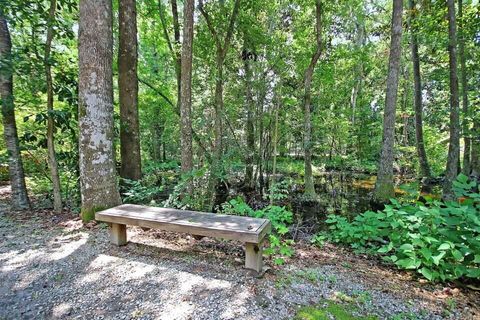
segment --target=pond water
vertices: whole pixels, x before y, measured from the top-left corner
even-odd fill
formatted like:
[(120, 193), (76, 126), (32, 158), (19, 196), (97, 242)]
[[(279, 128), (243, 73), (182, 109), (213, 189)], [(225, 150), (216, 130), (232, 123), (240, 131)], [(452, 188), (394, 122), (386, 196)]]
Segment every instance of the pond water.
[[(296, 214), (300, 214), (306, 218), (313, 217), (321, 218), (332, 213), (352, 216), (372, 209), (370, 202), (375, 185), (376, 179), (375, 175), (351, 172), (345, 172), (333, 171), (324, 173), (315, 176), (314, 182), (317, 195), (317, 203), (302, 201), (296, 201), (295, 198), (299, 198), (303, 192), (303, 180), (296, 179), (296, 181), (301, 187), (296, 190), (296, 196), (292, 201), (292, 208)], [(395, 184), (398, 186), (404, 183), (409, 183), (414, 182), (414, 179), (399, 176), (395, 176)], [(397, 187), (395, 190), (397, 196), (403, 196), (408, 192), (403, 189)]]

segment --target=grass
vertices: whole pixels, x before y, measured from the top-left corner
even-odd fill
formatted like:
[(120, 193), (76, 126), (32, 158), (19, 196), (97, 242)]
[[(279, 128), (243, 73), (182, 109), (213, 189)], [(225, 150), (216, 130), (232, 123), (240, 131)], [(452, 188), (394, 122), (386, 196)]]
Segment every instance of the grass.
[(294, 319), (297, 320), (333, 320), (331, 319), (340, 320), (379, 320), (376, 316), (371, 315), (367, 316), (356, 315), (356, 309), (350, 304), (342, 304), (327, 300), (315, 306), (310, 306), (301, 308)]

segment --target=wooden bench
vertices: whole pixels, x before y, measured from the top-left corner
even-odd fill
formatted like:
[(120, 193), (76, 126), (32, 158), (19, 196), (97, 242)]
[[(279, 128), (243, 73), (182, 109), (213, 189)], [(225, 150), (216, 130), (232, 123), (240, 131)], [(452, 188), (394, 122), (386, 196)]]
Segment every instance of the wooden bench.
[(245, 248), (245, 267), (260, 272), (263, 266), (262, 255), (263, 241), (265, 237), (271, 230), (271, 222), (266, 219), (208, 213), (164, 208), (140, 206), (140, 205), (125, 204), (102, 211), (97, 212), (95, 215), (96, 220), (106, 222), (111, 224), (110, 230), (111, 242), (119, 246), (127, 244), (126, 225), (130, 225), (164, 230), (202, 236), (206, 236), (234, 240), (238, 240), (246, 243)]

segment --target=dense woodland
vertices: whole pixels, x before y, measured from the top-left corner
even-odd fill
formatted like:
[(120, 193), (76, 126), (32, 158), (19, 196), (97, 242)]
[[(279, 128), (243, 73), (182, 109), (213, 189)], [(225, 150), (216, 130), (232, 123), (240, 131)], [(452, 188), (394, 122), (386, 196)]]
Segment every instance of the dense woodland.
[[(397, 267), (414, 270), (429, 280), (480, 279), (480, 196), (477, 189), (480, 176), (480, 8), (478, 1), (380, 0), (329, 1), (325, 0), (157, 0), (52, 0), (46, 1), (0, 0), (0, 90), (2, 105), (1, 180), (9, 181), (12, 189), (11, 204), (14, 209), (28, 209), (32, 205), (78, 212), (86, 223), (93, 218), (95, 212), (124, 202), (244, 215), (268, 217), (274, 222), (275, 231), (270, 240), (270, 253), (280, 265), (293, 254), (292, 243), (301, 234), (320, 246), (325, 241), (337, 242), (380, 254)], [(325, 187), (336, 173), (344, 177), (363, 173), (367, 178), (341, 181), (364, 189), (368, 207), (332, 205), (332, 193), (336, 196), (345, 190)], [(328, 204), (321, 200), (328, 193)]]

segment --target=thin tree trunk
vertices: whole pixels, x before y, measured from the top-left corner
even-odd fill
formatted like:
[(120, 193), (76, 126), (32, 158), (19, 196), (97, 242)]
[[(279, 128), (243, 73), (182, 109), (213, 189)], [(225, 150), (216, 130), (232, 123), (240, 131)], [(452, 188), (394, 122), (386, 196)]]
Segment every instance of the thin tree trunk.
[(415, 120), (415, 131), (417, 155), (418, 155), (420, 170), (422, 177), (429, 179), (431, 178), (431, 172), (426, 153), (423, 134), (423, 113), (422, 88), (420, 66), (420, 60), (418, 50), (418, 41), (416, 31), (417, 29), (415, 25), (416, 13), (415, 0), (409, 0), (409, 7), (410, 13), (408, 21), (411, 39), (411, 52), (413, 68), (414, 84), (414, 98)]
[(461, 84), (463, 123), (464, 148), (463, 157), (463, 168), (462, 172), (467, 176), (470, 174), (471, 168), (470, 162), (471, 144), (470, 134), (468, 128), (469, 107), (468, 94), (468, 85), (467, 76), (464, 33), (463, 28), (464, 24), (463, 17), (463, 0), (458, 0), (459, 29), (458, 35), (459, 43), (459, 54), (461, 73), (461, 79), (460, 77)]
[(12, 44), (8, 27), (7, 22), (3, 13), (3, 8), (0, 8), (0, 60), (2, 63), (0, 70), (0, 89), (1, 111), (3, 119), (4, 135), (9, 161), (9, 173), (12, 193), (11, 204), (13, 210), (26, 210), (30, 208), (30, 204), (27, 192), (24, 173), (17, 132), (14, 108), (13, 85), (13, 69), (11, 51)]
[(473, 128), (472, 132), (471, 149), (471, 176), (477, 179), (478, 180), (480, 180), (480, 121), (477, 119), (475, 119)]
[(136, 0), (119, 0), (119, 31), (118, 78), (119, 94), (120, 116), (120, 137), (121, 167), (120, 174), (122, 178), (137, 180), (141, 179), (141, 164), (140, 141), (138, 110), (138, 87), (137, 64), (137, 33)]
[(179, 23), (178, 10), (176, 0), (171, 0), (171, 8), (173, 20), (174, 38), (173, 44), (169, 35), (168, 28), (163, 5), (162, 0), (158, 0), (158, 3), (160, 18), (162, 25), (163, 33), (175, 65), (175, 70), (177, 86), (177, 106), (178, 110), (180, 109), (181, 97), (181, 54), (179, 50), (180, 42), (180, 27)]
[(255, 151), (255, 136), (254, 127), (253, 110), (252, 83), (252, 74), (251, 65), (248, 48), (244, 45), (244, 56), (245, 86), (246, 90), (245, 101), (247, 112), (246, 127), (246, 131), (247, 153), (245, 156), (245, 186), (249, 189), (253, 189), (254, 187), (253, 170), (254, 166), (253, 166)]
[(223, 153), (223, 123), (222, 119), (224, 114), (224, 106), (223, 95), (224, 77), (223, 72), (224, 62), (230, 46), (231, 39), (233, 35), (235, 22), (239, 12), (240, 6), (240, 0), (235, 0), (233, 10), (230, 17), (228, 28), (226, 32), (225, 38), (221, 41), (218, 31), (215, 27), (208, 12), (206, 11), (202, 0), (200, 0), (198, 8), (205, 19), (209, 30), (214, 40), (216, 48), (216, 73), (215, 96), (215, 108), (214, 131), (215, 135), (214, 144), (214, 152), (212, 162), (212, 167), (207, 188), (206, 202), (204, 205), (204, 210), (211, 210), (214, 204), (216, 187), (219, 180), (218, 178), (221, 170), (221, 160)]
[[(194, 22), (194, 0), (185, 0), (184, 7), (184, 15), (183, 38), (181, 61), (181, 101), (180, 105), (181, 121), (181, 144), (182, 148), (181, 155), (181, 164), (182, 172), (185, 173), (191, 172), (193, 168), (192, 135), (191, 109), (192, 107), (192, 52), (194, 32), (193, 28)], [(188, 193), (192, 190), (188, 187)]]
[[(350, 100), (350, 104), (352, 109), (351, 124), (352, 122), (353, 133), (356, 128), (356, 115), (357, 103), (358, 97), (361, 92), (362, 88), (364, 75), (363, 74), (363, 59), (359, 59), (355, 66), (355, 74), (354, 85), (352, 89)], [(355, 44), (354, 42), (355, 50), (357, 51), (361, 50), (365, 42), (365, 27), (364, 16), (360, 19), (356, 16), (355, 27), (356, 31), (355, 38)]]
[(457, 39), (455, 11), (455, 0), (447, 0), (449, 33), (449, 43), (448, 47), (449, 55), (450, 83), (450, 136), (448, 154), (445, 178), (445, 182), (443, 188), (443, 198), (447, 200), (453, 200), (455, 196), (453, 190), (453, 182), (456, 178), (458, 174), (458, 167), (460, 151), (459, 148), (460, 126), (459, 113), (459, 95), (457, 69)]
[(81, 191), (82, 199), (81, 215), (84, 222), (93, 219), (96, 211), (118, 205), (121, 201), (118, 191), (115, 164), (115, 156), (113, 143), (114, 135), (113, 104), (113, 77), (112, 73), (113, 53), (112, 20), (112, 0), (80, 0), (79, 41), (79, 156)]
[(52, 181), (54, 204), (54, 211), (57, 213), (61, 213), (62, 209), (61, 186), (54, 142), (55, 125), (53, 115), (54, 99), (53, 84), (50, 59), (51, 57), (51, 49), (54, 33), (53, 25), (55, 20), (56, 0), (51, 0), (50, 3), (49, 15), (47, 25), (47, 34), (45, 48), (44, 62), (47, 90), (47, 112), (48, 116), (47, 123), (47, 138), (48, 160)]
[(312, 142), (311, 137), (312, 133), (311, 114), (311, 86), (314, 69), (320, 57), (322, 50), (322, 29), (322, 23), (321, 19), (322, 11), (322, 5), (321, 0), (316, 0), (316, 49), (311, 59), (310, 63), (305, 72), (304, 79), (304, 102), (303, 100), (304, 108), (304, 158), (305, 172), (304, 177), (305, 191), (305, 195), (312, 198), (315, 196), (315, 193), (311, 160), (312, 156)]
[(276, 99), (276, 103), (274, 113), (274, 120), (275, 118), (274, 127), (273, 138), (272, 167), (272, 171), (270, 187), (270, 204), (273, 205), (274, 203), (274, 198), (276, 179), (277, 157), (278, 134), (279, 113), (281, 97), (277, 95)]
[(394, 149), (395, 135), (395, 127), (396, 109), (398, 90), (398, 85), (400, 69), (401, 52), (402, 24), (403, 0), (393, 0), (393, 7), (391, 33), (391, 39), (389, 61), (387, 84), (386, 92), (383, 127), (383, 136), (381, 152), (378, 168), (377, 178), (373, 198), (373, 202), (379, 204), (387, 202), (390, 198), (394, 197), (393, 174)]

